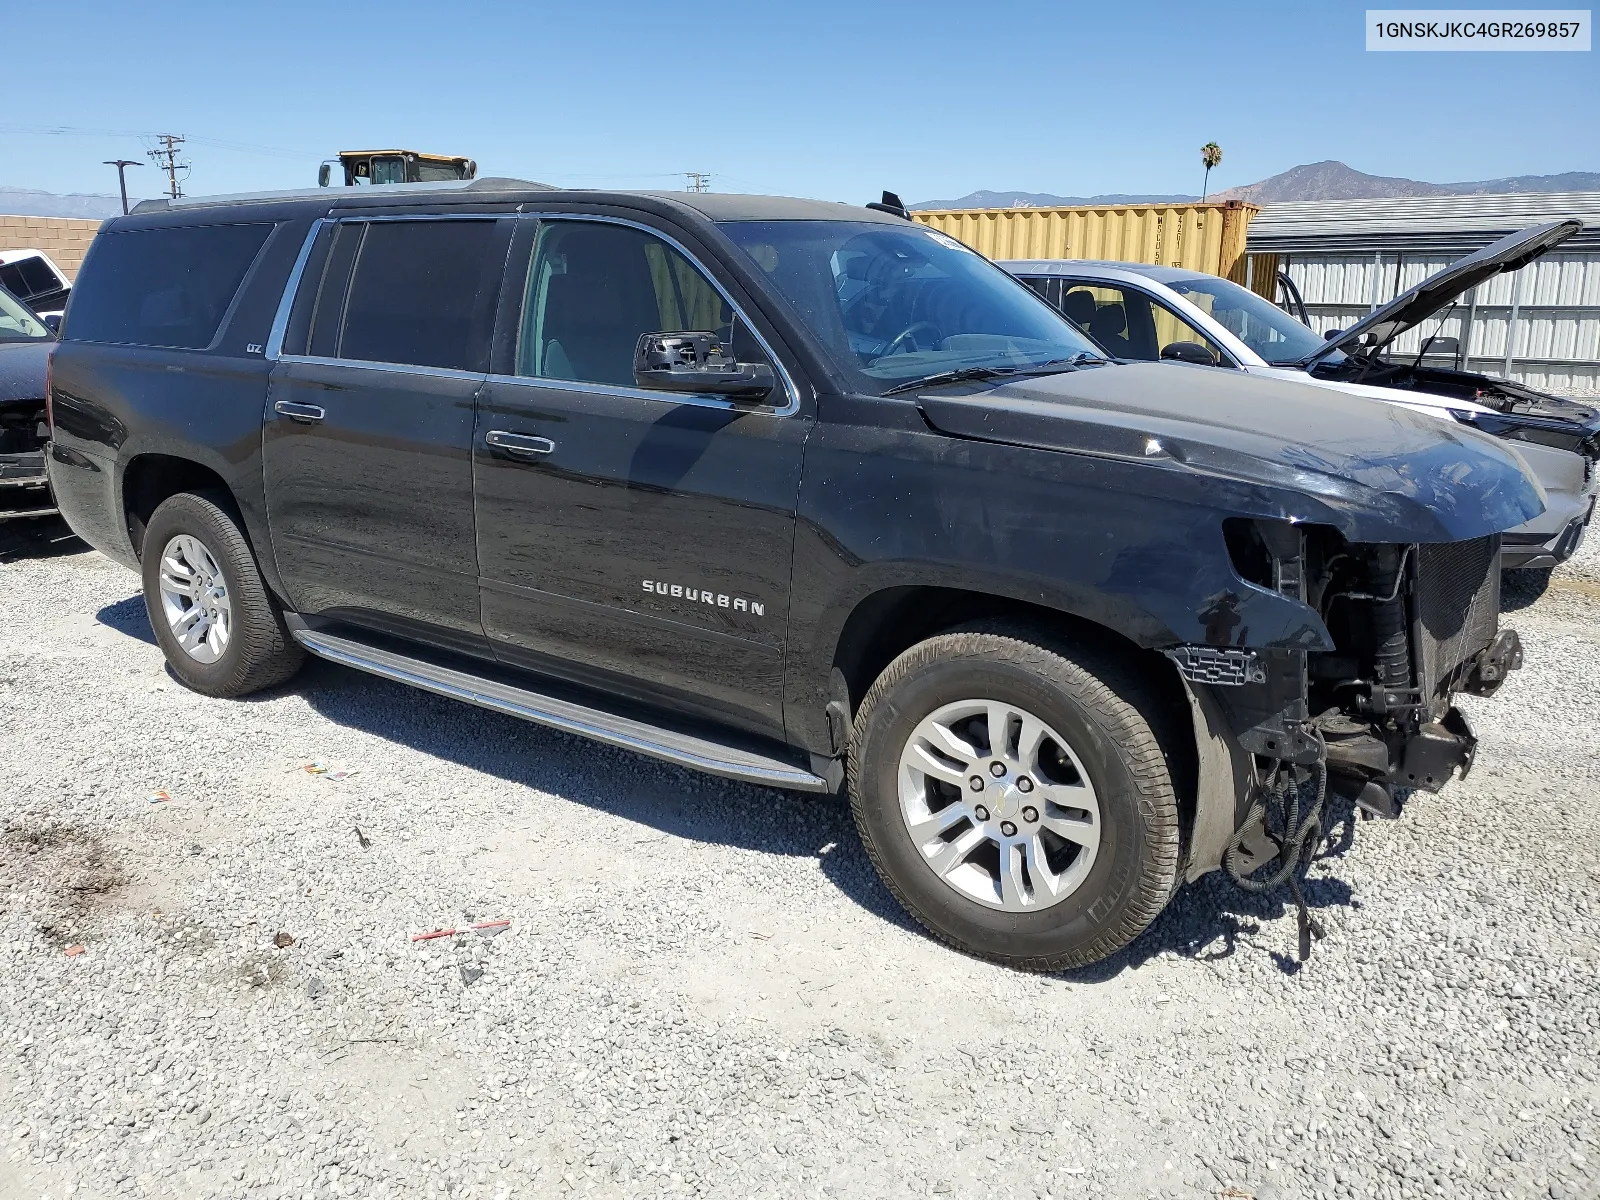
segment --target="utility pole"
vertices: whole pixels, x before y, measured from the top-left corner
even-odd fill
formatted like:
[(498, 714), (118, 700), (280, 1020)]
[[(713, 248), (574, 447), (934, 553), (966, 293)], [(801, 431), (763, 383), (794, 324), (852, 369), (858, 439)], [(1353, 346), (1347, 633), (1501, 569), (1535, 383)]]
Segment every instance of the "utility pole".
[(127, 215), (129, 211), (128, 197), (125, 179), (125, 168), (132, 166), (142, 166), (142, 163), (135, 160), (119, 160), (106, 160), (103, 165), (112, 165), (118, 169), (122, 208), (123, 214)]
[(688, 188), (689, 192), (704, 193), (709, 192), (710, 174), (696, 171), (683, 172), (688, 182)]
[(162, 143), (160, 147), (148, 151), (147, 156), (166, 172), (169, 180), (169, 195), (171, 199), (179, 199), (182, 195), (177, 172), (181, 170), (187, 171), (191, 165), (177, 160), (179, 149), (186, 139), (180, 135), (160, 134), (155, 136)]

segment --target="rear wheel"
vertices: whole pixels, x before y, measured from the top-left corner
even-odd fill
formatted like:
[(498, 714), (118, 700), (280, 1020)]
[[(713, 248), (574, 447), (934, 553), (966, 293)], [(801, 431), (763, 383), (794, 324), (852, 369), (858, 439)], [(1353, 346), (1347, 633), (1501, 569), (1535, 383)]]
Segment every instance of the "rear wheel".
[(1053, 970), (1100, 961), (1133, 940), (1161, 911), (1175, 886), (1180, 847), (1176, 797), (1139, 680), (1117, 660), (1054, 645), (1022, 628), (996, 627), (937, 636), (906, 651), (888, 667), (864, 699), (855, 726), (850, 759), (850, 798), (862, 841), (885, 883), (912, 915), (941, 940), (974, 955), (1028, 969)]
[(237, 697), (278, 684), (291, 677), (303, 662), (303, 651), (290, 637), (278, 608), (264, 584), (247, 540), (219, 498), (184, 492), (159, 504), (146, 526), (142, 558), (143, 589), (150, 622), (173, 673), (190, 689), (212, 696)]

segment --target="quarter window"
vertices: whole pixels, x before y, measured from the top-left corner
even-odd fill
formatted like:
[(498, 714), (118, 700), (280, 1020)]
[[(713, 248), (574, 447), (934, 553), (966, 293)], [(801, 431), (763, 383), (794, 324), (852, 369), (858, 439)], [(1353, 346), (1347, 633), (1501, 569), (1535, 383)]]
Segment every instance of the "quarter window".
[(648, 332), (712, 331), (744, 361), (764, 359), (747, 335), (738, 335), (732, 308), (710, 281), (678, 251), (654, 234), (627, 226), (591, 221), (550, 221), (540, 228), (528, 274), (516, 364), (517, 375), (632, 387), (634, 353), (640, 337)]
[(66, 334), (68, 339), (199, 350), (212, 343), (224, 315), (273, 227), (270, 223), (245, 224), (159, 228), (101, 234), (96, 240), (74, 288)]
[[(337, 358), (486, 372), (493, 314), (501, 279), (508, 222), (481, 219), (376, 221), (361, 227), (340, 227), (313, 319), (312, 352)], [(359, 230), (361, 237), (339, 322), (338, 259)], [(325, 330), (336, 320), (340, 331), (336, 349), (331, 349)]]

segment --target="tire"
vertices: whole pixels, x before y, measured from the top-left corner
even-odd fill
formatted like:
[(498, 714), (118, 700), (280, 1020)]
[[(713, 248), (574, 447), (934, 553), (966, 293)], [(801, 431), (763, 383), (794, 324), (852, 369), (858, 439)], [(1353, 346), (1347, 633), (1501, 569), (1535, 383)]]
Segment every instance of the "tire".
[[(239, 697), (282, 683), (297, 672), (304, 660), (304, 652), (288, 633), (279, 608), (265, 586), (248, 542), (221, 497), (182, 492), (160, 503), (148, 522), (143, 543), (142, 564), (143, 590), (150, 624), (174, 674), (189, 689), (214, 697)], [(181, 553), (168, 557), (178, 538), (204, 564), (204, 559), (192, 549), (195, 543), (210, 557), (226, 593), (217, 603), (229, 609), (225, 643), (218, 652), (215, 637), (206, 652), (216, 656), (205, 662), (181, 643), (163, 597), (163, 571), (170, 581), (186, 578), (182, 569), (191, 567)], [(202, 578), (205, 567), (191, 568), (188, 578)]]
[[(849, 790), (855, 821), (865, 849), (885, 884), (910, 914), (940, 941), (976, 957), (1027, 970), (1052, 971), (1099, 962), (1133, 941), (1160, 913), (1177, 887), (1180, 840), (1179, 808), (1164, 752), (1153, 729), (1161, 710), (1133, 670), (1116, 658), (1062, 645), (1021, 625), (987, 625), (930, 638), (897, 657), (869, 690), (856, 717), (849, 755)], [(1031, 785), (1033, 796), (1089, 796), (1098, 806), (1093, 854), (1044, 830), (1073, 808), (1016, 807), (1027, 767), (1001, 781), (982, 776), (985, 790), (960, 799), (970, 807), (991, 796), (1014, 817), (1009, 836), (1037, 834), (1028, 847), (1004, 848), (1006, 825), (994, 826), (995, 812), (985, 807), (936, 837), (962, 844), (989, 831), (996, 836), (992, 864), (981, 844), (946, 879), (933, 861), (950, 862), (940, 841), (914, 838), (903, 809), (920, 805), (925, 785), (956, 805), (949, 781), (918, 780), (918, 764), (928, 761), (912, 737), (974, 700), (1002, 706), (961, 726), (974, 750), (995, 712), (1018, 711), (1047, 727), (1033, 772), (1054, 777)], [(1029, 726), (1008, 716), (1004, 722), (1019, 746)], [(1052, 895), (1045, 882), (1059, 862), (1060, 895)], [(995, 895), (983, 894), (986, 871), (993, 871)], [(1001, 861), (1019, 862), (1024, 864), (1020, 874), (1004, 871)], [(1042, 850), (1046, 861), (1042, 876), (1030, 867)], [(1031, 884), (1034, 907), (1018, 909), (1014, 902), (1027, 898)], [(992, 772), (996, 761), (986, 758), (978, 767)], [(937, 809), (935, 824), (952, 809)]]

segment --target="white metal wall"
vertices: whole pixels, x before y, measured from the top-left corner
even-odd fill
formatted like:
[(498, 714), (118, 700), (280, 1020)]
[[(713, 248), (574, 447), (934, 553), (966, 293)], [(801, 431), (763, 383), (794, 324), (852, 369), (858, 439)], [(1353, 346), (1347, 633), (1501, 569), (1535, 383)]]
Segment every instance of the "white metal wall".
[[(1424, 336), (1444, 335), (1460, 338), (1470, 316), (1470, 336), (1465, 339), (1465, 368), (1556, 391), (1600, 391), (1600, 251), (1556, 251), (1518, 272), (1497, 276), (1462, 298), (1446, 320), (1432, 319), (1396, 340), (1390, 354), (1415, 354)], [(1299, 288), (1314, 327), (1320, 332), (1347, 326), (1460, 257), (1446, 254), (1342, 253), (1285, 255), (1282, 264)], [(1449, 363), (1429, 355), (1429, 362)]]

